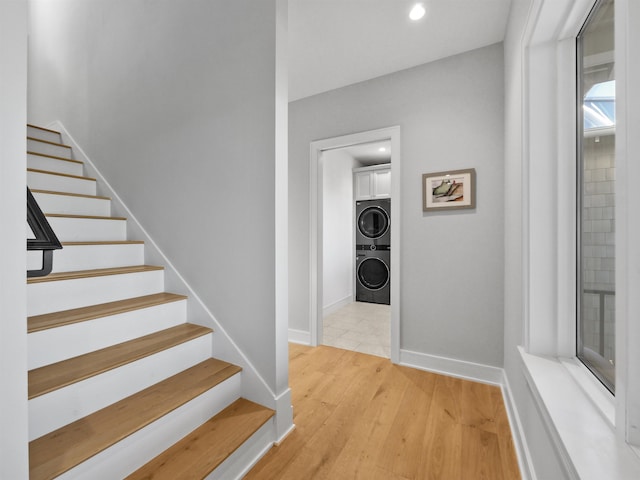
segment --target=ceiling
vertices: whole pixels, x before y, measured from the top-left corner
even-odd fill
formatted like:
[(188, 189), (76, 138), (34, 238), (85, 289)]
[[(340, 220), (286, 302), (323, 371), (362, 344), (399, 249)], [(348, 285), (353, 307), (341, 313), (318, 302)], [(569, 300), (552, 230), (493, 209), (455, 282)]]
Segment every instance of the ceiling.
[(389, 163), (391, 160), (391, 143), (389, 139), (384, 141), (358, 144), (347, 147), (343, 147), (341, 150), (350, 155), (354, 159), (358, 161), (363, 166), (385, 163)]
[(292, 101), (439, 59), (499, 42), (504, 38), (511, 0), (422, 0), (428, 14), (417, 22), (410, 21), (408, 14), (415, 1), (401, 0), (289, 0), (289, 100)]

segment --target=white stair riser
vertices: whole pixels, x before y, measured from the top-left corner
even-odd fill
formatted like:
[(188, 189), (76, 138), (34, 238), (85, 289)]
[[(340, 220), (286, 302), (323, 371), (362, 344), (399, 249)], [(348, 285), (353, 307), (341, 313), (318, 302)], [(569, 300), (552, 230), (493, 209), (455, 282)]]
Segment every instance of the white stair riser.
[(47, 130), (45, 130), (31, 126), (27, 126), (27, 137), (35, 138), (51, 142), (58, 143), (62, 143), (61, 137), (59, 133)]
[[(116, 244), (114, 245), (72, 245), (64, 246), (62, 250), (56, 250), (53, 254), (53, 273), (106, 268), (110, 268), (139, 265), (144, 264), (144, 244)], [(42, 260), (42, 254), (38, 251), (30, 251), (27, 256), (28, 260), (27, 266), (29, 270), (41, 268)]]
[(186, 300), (182, 300), (155, 306), (59, 327), (31, 333), (28, 336), (28, 366), (30, 370), (124, 342), (181, 324), (186, 323)]
[(126, 220), (111, 219), (76, 218), (62, 217), (46, 217), (56, 235), (61, 242), (84, 241), (122, 241), (127, 239)]
[(29, 400), (29, 409), (30, 441), (103, 408), (180, 372), (211, 357), (211, 333), (136, 361), (57, 390), (48, 394)]
[(222, 410), (240, 396), (240, 374), (237, 374), (153, 423), (124, 439), (118, 443), (98, 454), (57, 478), (61, 480), (77, 479), (110, 480), (117, 478), (123, 478), (134, 471), (165, 450)]
[(47, 190), (51, 191), (72, 193), (90, 195), (96, 195), (96, 181), (79, 178), (29, 171), (27, 173), (27, 185), (32, 189)]
[(43, 170), (72, 175), (83, 176), (83, 165), (80, 163), (66, 161), (44, 156), (29, 154), (27, 158), (27, 167), (29, 168)]
[(71, 148), (64, 146), (43, 142), (31, 139), (27, 139), (27, 151), (29, 152), (42, 153), (40, 154), (51, 155), (71, 159)]
[(38, 204), (43, 212), (59, 214), (100, 216), (109, 216), (111, 213), (111, 199), (95, 198), (51, 194), (32, 192)]
[(82, 307), (151, 294), (164, 292), (164, 270), (159, 270), (152, 271), (66, 280), (32, 283), (27, 285), (27, 315), (30, 316)]

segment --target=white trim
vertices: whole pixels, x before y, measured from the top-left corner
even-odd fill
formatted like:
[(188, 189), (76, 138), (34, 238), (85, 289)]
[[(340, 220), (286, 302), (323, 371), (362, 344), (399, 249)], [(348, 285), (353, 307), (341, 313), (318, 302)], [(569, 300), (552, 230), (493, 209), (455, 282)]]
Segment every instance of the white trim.
[(361, 172), (373, 171), (378, 170), (384, 170), (390, 168), (391, 164), (389, 163), (381, 163), (383, 164), (369, 165), (370, 166), (357, 167), (352, 169), (354, 173)]
[(274, 445), (272, 446), (279, 447), (282, 443), (290, 434), (294, 432), (296, 428), (296, 424), (292, 424), (290, 428), (276, 441), (272, 444)]
[[(533, 0), (522, 39), (522, 109), (523, 113), (522, 176), (524, 344), (528, 353), (521, 349), (524, 377), (551, 440), (571, 478), (640, 478), (639, 462), (632, 448), (623, 441), (639, 430), (631, 419), (635, 413), (640, 419), (640, 375), (630, 375), (628, 370), (640, 364), (628, 356), (630, 348), (637, 349), (639, 335), (631, 331), (635, 324), (629, 320), (631, 312), (637, 312), (640, 308), (630, 308), (630, 303), (640, 297), (627, 293), (637, 291), (640, 280), (630, 285), (630, 265), (639, 264), (629, 250), (629, 245), (636, 245), (640, 227), (633, 231), (627, 229), (638, 217), (629, 213), (630, 206), (639, 204), (636, 189), (628, 189), (627, 184), (636, 185), (640, 173), (625, 157), (639, 151), (628, 142), (638, 136), (626, 138), (627, 114), (639, 109), (624, 86), (635, 83), (627, 77), (628, 69), (638, 68), (629, 46), (638, 44), (633, 37), (640, 18), (640, 12), (634, 0), (616, 0), (616, 35), (615, 44), (617, 105), (616, 174), (616, 271), (616, 399), (602, 391), (575, 361), (561, 358), (575, 356), (575, 257), (572, 253), (575, 247), (575, 172), (570, 170), (575, 158), (575, 70), (575, 38), (596, 0)], [(611, 424), (613, 408), (617, 409), (615, 427)], [(543, 184), (544, 177), (554, 178), (546, 188)], [(540, 204), (540, 199), (546, 199), (548, 205)]]
[(180, 274), (107, 181), (60, 121), (54, 121), (47, 127), (60, 131), (64, 142), (72, 147), (76, 159), (83, 161), (88, 174), (98, 179), (99, 193), (112, 197), (112, 207), (117, 215), (127, 216), (128, 220), (127, 227), (129, 235), (145, 241), (145, 261), (165, 265), (165, 289), (189, 296), (188, 321), (213, 328), (214, 332), (213, 339), (214, 355), (218, 358), (243, 367), (242, 395), (255, 402), (276, 409), (276, 396), (267, 383), (244, 354), (196, 293)]
[(523, 480), (537, 480), (535, 473), (533, 459), (526, 440), (526, 435), (517, 408), (506, 372), (503, 371), (502, 388), (502, 393), (503, 399), (518, 460), (520, 472)]
[(330, 305), (323, 307), (323, 318), (328, 316), (346, 306), (353, 303), (354, 299), (352, 294), (347, 296), (342, 299), (337, 301)]
[(519, 347), (520, 356), (523, 363), (523, 372), (550, 437), (569, 477), (578, 480), (599, 480), (605, 478), (628, 480), (640, 478), (640, 461), (631, 447), (619, 439), (608, 420), (585, 393), (562, 361), (554, 358), (531, 355)]
[(277, 445), (281, 443), (295, 428), (293, 421), (293, 408), (291, 394), (291, 389), (288, 388), (276, 398), (276, 411), (281, 413), (274, 418), (276, 430), (275, 428), (275, 439), (274, 444)]
[(637, 186), (640, 176), (640, 166), (637, 160), (640, 150), (640, 138), (637, 127), (640, 123), (640, 97), (637, 87), (640, 80), (640, 66), (637, 61), (640, 45), (640, 4), (635, 0), (616, 0), (615, 4), (616, 112), (617, 131), (616, 142), (616, 265), (616, 398), (620, 398), (617, 414), (617, 421), (620, 436), (636, 447), (640, 447), (640, 324), (637, 317), (640, 312), (640, 272), (637, 267), (640, 263), (640, 219), (637, 213), (640, 197)]
[[(275, 379), (273, 390), (280, 396), (289, 394), (289, 367), (288, 344), (289, 310), (289, 251), (288, 238), (289, 234), (288, 133), (288, 34), (288, 11), (287, 0), (276, 0), (275, 5), (276, 20), (275, 65), (276, 70), (275, 97), (275, 139), (274, 160), (275, 164), (274, 177), (274, 205), (275, 247), (274, 251), (275, 323), (273, 346)], [(275, 437), (279, 437), (287, 431), (293, 423), (292, 405), (280, 404), (277, 396), (276, 401)]]
[(588, 398), (607, 422), (611, 428), (615, 428), (615, 410), (616, 406), (614, 397), (582, 362), (576, 358), (558, 358), (558, 360), (572, 377), (576, 383), (584, 392)]
[(427, 354), (405, 350), (400, 350), (400, 360), (398, 364), (418, 369), (463, 379), (492, 385), (501, 386), (503, 379), (503, 370), (499, 368), (456, 359)]
[(566, 357), (571, 357), (576, 355), (576, 317), (577, 284), (576, 273), (577, 266), (576, 253), (576, 220), (577, 170), (576, 166), (577, 152), (576, 80), (575, 69), (562, 68), (566, 65), (576, 65), (576, 46), (575, 37), (558, 42), (556, 55), (558, 64), (557, 85), (557, 166), (556, 223), (554, 227), (556, 231), (556, 251), (557, 303), (555, 315), (557, 319), (572, 319), (568, 321), (559, 321), (557, 326), (556, 355)]
[(309, 332), (293, 329), (289, 328), (288, 332), (289, 342), (298, 344), (307, 345), (311, 345), (311, 336)]
[(391, 313), (390, 332), (391, 362), (399, 363), (400, 353), (400, 247), (401, 243), (400, 232), (400, 201), (401, 171), (400, 126), (384, 128), (311, 142), (310, 147), (310, 209), (309, 213), (310, 243), (309, 253), (310, 271), (310, 309), (309, 313), (310, 323), (310, 345), (317, 346), (322, 340), (322, 323), (318, 320), (322, 318), (322, 282), (318, 280), (322, 278), (322, 226), (319, 221), (322, 217), (322, 167), (321, 156), (323, 151), (376, 141), (391, 140), (391, 196), (393, 200), (391, 206), (391, 236), (392, 240), (391, 259)]
[[(545, 427), (553, 444), (555, 451), (558, 455), (566, 473), (571, 480), (580, 480), (571, 460), (570, 456), (560, 439), (553, 420), (545, 406), (545, 402), (541, 396), (536, 385), (536, 377), (531, 375), (525, 364), (523, 372), (537, 409)], [(586, 421), (583, 425), (591, 427), (590, 422)], [(541, 360), (545, 357), (530, 356)], [(524, 349), (520, 349), (521, 355), (524, 353)], [(546, 360), (553, 361), (550, 357)]]

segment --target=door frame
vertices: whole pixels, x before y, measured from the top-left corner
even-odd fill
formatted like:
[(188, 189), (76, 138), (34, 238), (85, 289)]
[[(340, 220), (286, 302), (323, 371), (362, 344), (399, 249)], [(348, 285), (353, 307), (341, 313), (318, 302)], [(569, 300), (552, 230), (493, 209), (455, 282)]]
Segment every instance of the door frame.
[(310, 272), (310, 344), (315, 347), (322, 342), (322, 323), (323, 313), (322, 302), (323, 294), (322, 289), (323, 263), (322, 239), (323, 231), (322, 219), (323, 191), (323, 171), (322, 152), (365, 143), (390, 140), (391, 147), (391, 282), (390, 356), (393, 363), (399, 363), (400, 341), (400, 231), (400, 196), (401, 174), (400, 126), (394, 126), (310, 142), (310, 246), (309, 250)]

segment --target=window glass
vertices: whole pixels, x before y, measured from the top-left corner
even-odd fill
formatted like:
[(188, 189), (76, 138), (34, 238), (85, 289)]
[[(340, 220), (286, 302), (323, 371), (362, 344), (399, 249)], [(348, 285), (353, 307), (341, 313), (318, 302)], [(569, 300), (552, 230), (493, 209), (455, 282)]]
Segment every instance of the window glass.
[(578, 37), (578, 148), (578, 271), (578, 333), (577, 344), (578, 356), (613, 394), (615, 390), (615, 80), (614, 57), (614, 0), (602, 0), (596, 4)]

